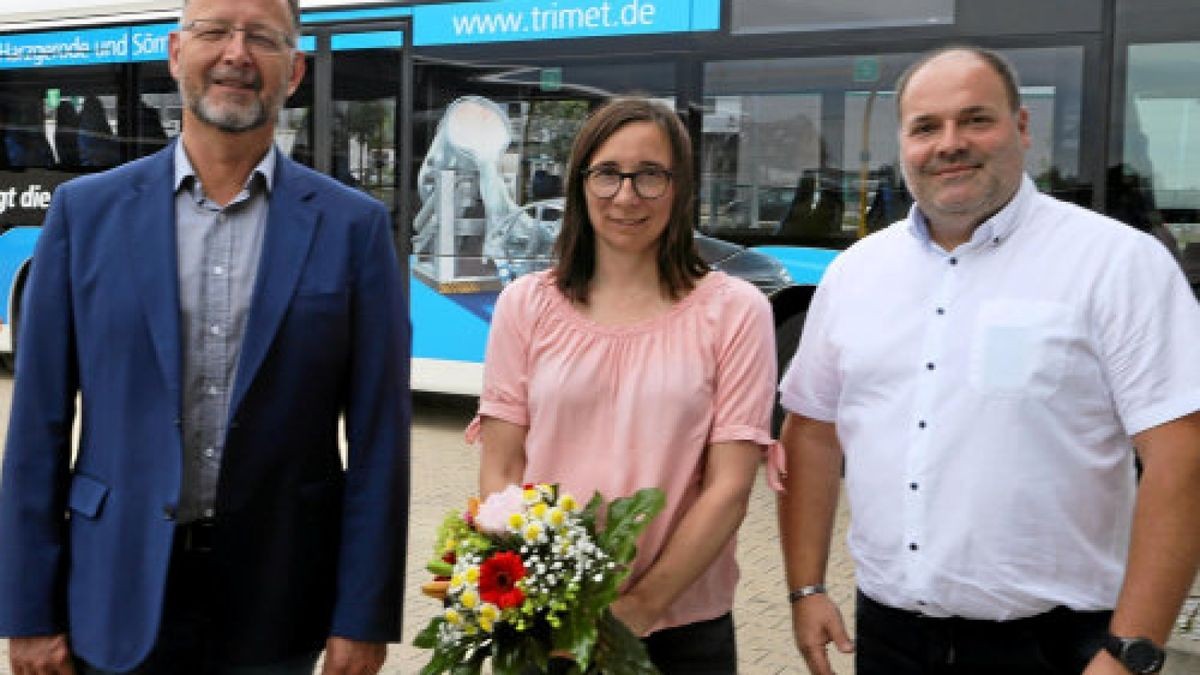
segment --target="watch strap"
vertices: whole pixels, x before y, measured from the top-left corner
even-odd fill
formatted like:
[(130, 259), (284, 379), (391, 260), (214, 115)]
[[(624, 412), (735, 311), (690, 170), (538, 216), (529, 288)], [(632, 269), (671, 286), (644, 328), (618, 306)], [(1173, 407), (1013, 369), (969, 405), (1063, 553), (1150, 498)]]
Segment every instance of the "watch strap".
[(789, 603), (794, 603), (806, 597), (813, 595), (826, 593), (826, 588), (824, 584), (818, 583), (800, 587), (789, 592), (788, 597)]

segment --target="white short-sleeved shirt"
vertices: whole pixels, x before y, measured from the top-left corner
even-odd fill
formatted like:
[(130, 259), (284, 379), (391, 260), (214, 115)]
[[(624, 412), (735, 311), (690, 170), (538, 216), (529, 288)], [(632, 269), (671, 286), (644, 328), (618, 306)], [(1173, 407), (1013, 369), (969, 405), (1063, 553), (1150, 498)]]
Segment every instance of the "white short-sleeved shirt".
[(1136, 489), (1130, 436), (1200, 409), (1200, 307), (1173, 258), (1157, 240), (1113, 220), (1039, 193), (1027, 176), (1011, 203), (975, 231), (971, 241), (947, 253), (931, 241), (920, 211), (856, 244), (834, 261), (814, 298), (800, 346), (780, 388), (785, 409), (834, 424), (846, 458), (846, 485), (852, 513), (849, 541), (862, 591), (881, 603), (930, 615), (1005, 620), (1033, 615), (1061, 605), (1080, 610), (1110, 609), (1115, 605), (1125, 566)]

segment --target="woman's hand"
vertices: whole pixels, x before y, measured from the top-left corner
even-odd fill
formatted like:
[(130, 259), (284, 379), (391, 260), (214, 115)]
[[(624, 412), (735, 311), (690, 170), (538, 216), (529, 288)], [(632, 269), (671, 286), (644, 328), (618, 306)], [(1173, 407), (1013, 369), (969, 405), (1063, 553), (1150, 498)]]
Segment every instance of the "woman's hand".
[(662, 610), (653, 608), (635, 593), (627, 593), (619, 598), (610, 605), (610, 610), (616, 619), (622, 622), (632, 632), (639, 637), (645, 637), (661, 615)]

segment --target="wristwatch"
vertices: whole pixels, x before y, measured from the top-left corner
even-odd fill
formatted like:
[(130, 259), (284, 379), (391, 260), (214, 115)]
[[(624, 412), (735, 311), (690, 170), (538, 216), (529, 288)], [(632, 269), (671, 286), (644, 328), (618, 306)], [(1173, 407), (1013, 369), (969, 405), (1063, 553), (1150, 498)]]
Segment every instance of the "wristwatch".
[(1109, 633), (1105, 637), (1104, 648), (1126, 668), (1132, 673), (1139, 674), (1148, 674), (1160, 672), (1165, 662), (1165, 651), (1151, 640), (1142, 637), (1128, 638), (1119, 637)]

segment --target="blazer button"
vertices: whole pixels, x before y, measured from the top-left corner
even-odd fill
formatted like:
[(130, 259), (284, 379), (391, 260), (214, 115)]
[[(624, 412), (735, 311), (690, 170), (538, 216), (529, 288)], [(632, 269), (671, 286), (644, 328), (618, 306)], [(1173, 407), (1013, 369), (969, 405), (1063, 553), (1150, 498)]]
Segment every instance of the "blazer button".
[(177, 511), (175, 506), (168, 504), (163, 506), (163, 516), (164, 520), (170, 521), (174, 521), (177, 516)]

